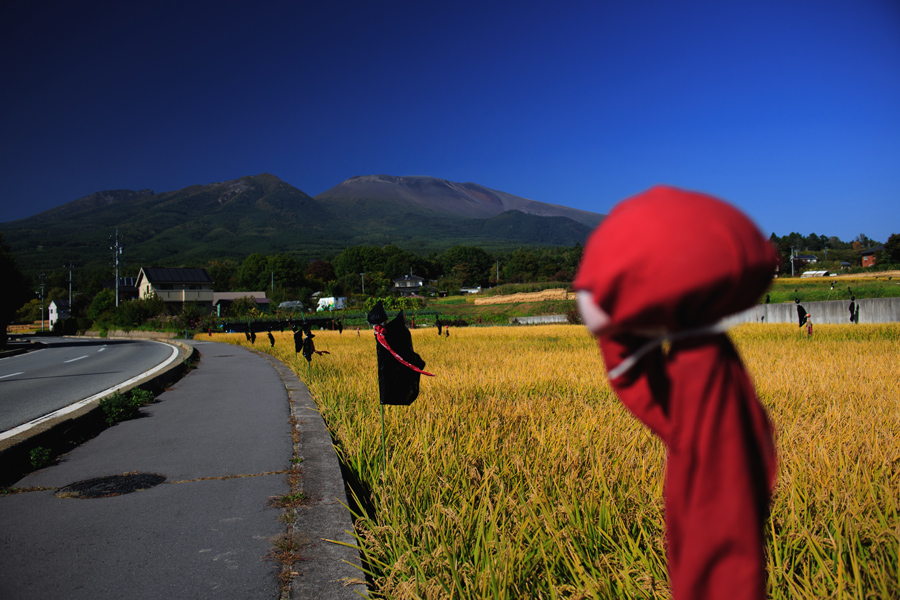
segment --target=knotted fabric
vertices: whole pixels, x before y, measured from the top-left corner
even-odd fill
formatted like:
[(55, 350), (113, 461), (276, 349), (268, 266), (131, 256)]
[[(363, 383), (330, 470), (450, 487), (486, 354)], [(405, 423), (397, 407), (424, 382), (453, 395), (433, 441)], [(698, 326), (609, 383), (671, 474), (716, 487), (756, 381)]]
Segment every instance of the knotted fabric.
[[(665, 443), (667, 454), (665, 497), (668, 566), (672, 596), (675, 600), (760, 599), (767, 595), (763, 531), (776, 474), (776, 461), (771, 426), (739, 357), (728, 337), (715, 324), (726, 316), (752, 306), (764, 292), (777, 264), (777, 255), (752, 222), (733, 206), (706, 195), (659, 185), (618, 205), (590, 237), (573, 287), (588, 296), (603, 318), (595, 329), (611, 383), (621, 402)], [(652, 338), (671, 340), (667, 353), (658, 342), (647, 344)], [(616, 370), (630, 359), (635, 364)]]

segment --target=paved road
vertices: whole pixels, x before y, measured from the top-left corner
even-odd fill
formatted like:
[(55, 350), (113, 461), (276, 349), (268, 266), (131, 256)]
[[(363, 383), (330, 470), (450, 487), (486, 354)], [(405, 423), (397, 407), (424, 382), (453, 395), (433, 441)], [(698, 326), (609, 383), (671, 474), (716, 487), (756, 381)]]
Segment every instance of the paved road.
[[(104, 600), (185, 599), (235, 600), (283, 598), (277, 578), (282, 566), (270, 558), (292, 515), (294, 540), (302, 545), (290, 597), (298, 599), (349, 600), (364, 592), (357, 551), (350, 547), (352, 524), (340, 469), (329, 432), (302, 382), (284, 364), (228, 344), (190, 342), (202, 352), (198, 366), (139, 412), (142, 418), (121, 422), (62, 457), (54, 465), (30, 474), (15, 485), (25, 491), (0, 497), (0, 599), (36, 599)], [(95, 478), (137, 473), (162, 475), (166, 481), (142, 491), (100, 498), (80, 498), (58, 492), (60, 487)], [(300, 508), (284, 512), (269, 501), (291, 491), (286, 478), (295, 451), (300, 463), (300, 489), (308, 499)]]
[(149, 370), (177, 355), (177, 351), (170, 345), (147, 340), (83, 340), (63, 338), (47, 341), (48, 347), (21, 355), (0, 359), (0, 432), (4, 432), (120, 384)]

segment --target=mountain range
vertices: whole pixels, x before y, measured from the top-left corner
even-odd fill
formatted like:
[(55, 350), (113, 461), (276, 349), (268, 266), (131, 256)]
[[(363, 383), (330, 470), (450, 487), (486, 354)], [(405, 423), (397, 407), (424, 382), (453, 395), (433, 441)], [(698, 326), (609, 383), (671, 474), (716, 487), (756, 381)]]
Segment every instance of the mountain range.
[(474, 245), (490, 250), (540, 245), (569, 246), (583, 242), (604, 215), (526, 199), (471, 183), (458, 183), (431, 177), (357, 176), (313, 197), (268, 173), (224, 182), (192, 186), (172, 192), (117, 190), (98, 192), (28, 218), (0, 224), (0, 231), (25, 270), (56, 269), (72, 260), (79, 266), (103, 267), (112, 263), (111, 241), (117, 230), (125, 250), (122, 257), (128, 265), (159, 266), (199, 266), (211, 260), (232, 259), (240, 261), (251, 253), (275, 254), (286, 253), (309, 260), (335, 254), (347, 246), (394, 244), (419, 253), (443, 250), (455, 244)]

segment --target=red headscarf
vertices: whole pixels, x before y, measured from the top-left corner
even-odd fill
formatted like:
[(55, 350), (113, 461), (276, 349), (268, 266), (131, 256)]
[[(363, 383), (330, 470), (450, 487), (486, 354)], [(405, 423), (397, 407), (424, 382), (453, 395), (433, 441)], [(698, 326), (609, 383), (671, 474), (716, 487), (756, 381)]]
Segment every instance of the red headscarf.
[[(723, 317), (753, 305), (765, 290), (777, 264), (776, 252), (747, 217), (729, 204), (703, 194), (659, 186), (620, 203), (589, 238), (574, 286), (588, 301), (585, 307), (603, 317), (593, 321), (612, 385), (620, 400), (665, 443), (668, 453), (665, 497), (670, 585), (675, 600), (727, 599), (760, 599), (767, 595), (763, 531), (776, 472), (776, 461), (771, 426), (738, 355), (727, 336), (712, 326)], [(660, 347), (665, 336), (672, 342), (667, 354)]]

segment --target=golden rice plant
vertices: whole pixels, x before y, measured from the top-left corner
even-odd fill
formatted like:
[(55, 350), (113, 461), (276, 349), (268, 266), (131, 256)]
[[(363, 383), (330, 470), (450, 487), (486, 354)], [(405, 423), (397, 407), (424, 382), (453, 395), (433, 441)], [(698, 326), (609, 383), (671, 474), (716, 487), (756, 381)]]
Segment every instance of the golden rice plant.
[[(662, 501), (665, 454), (663, 446), (620, 405), (609, 387), (597, 345), (582, 327), (558, 325), (533, 327), (453, 328), (450, 337), (438, 337), (433, 329), (412, 331), (414, 346), (436, 378), (423, 378), (420, 398), (409, 407), (385, 406), (386, 463), (382, 461), (381, 410), (379, 405), (374, 340), (371, 332), (317, 332), (316, 347), (332, 352), (308, 363), (294, 352), (290, 334), (277, 334), (277, 347), (257, 346), (293, 366), (308, 386), (339, 443), (338, 453), (367, 487), (369, 513), (358, 515), (357, 534), (378, 595), (389, 598), (668, 598)], [(898, 569), (900, 530), (900, 325), (817, 326), (811, 340), (796, 325), (744, 325), (731, 332), (775, 425), (779, 455), (779, 475), (768, 532), (769, 581), (772, 598), (842, 597), (890, 598), (899, 596)], [(241, 334), (214, 338), (247, 346)]]

